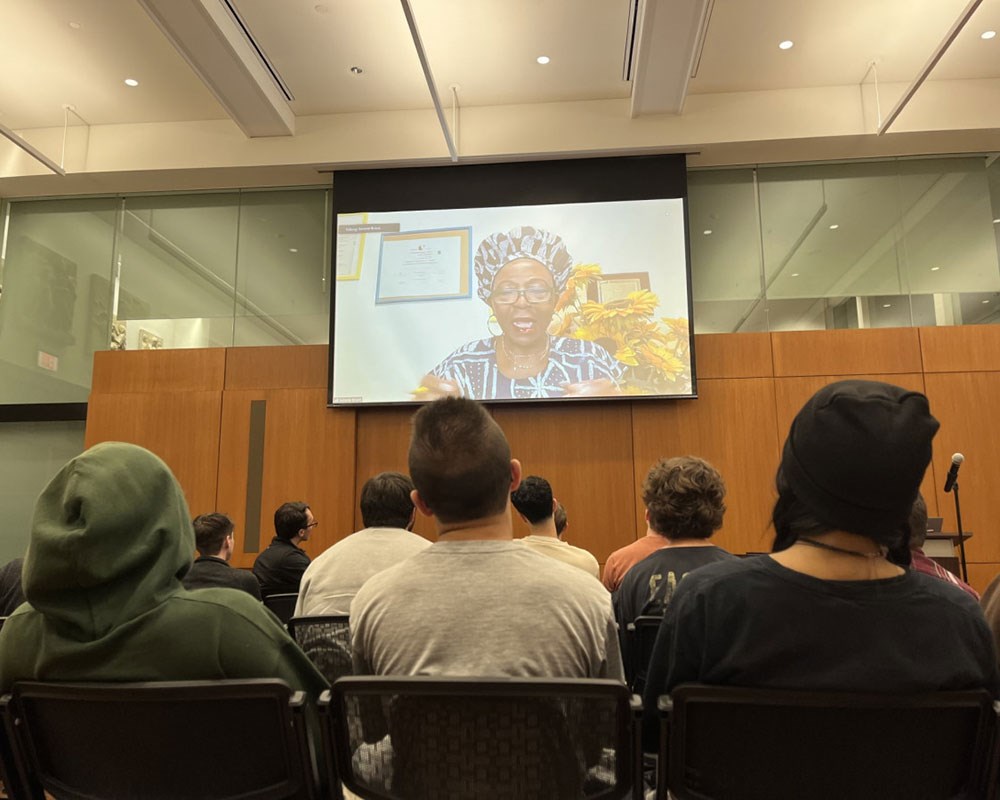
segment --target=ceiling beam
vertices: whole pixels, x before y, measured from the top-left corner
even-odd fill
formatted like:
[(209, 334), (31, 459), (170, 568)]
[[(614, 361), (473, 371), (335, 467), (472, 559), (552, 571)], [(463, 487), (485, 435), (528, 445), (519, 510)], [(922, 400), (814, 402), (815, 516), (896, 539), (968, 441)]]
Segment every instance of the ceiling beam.
[(633, 40), (636, 52), (632, 54), (633, 71), (630, 116), (634, 118), (646, 114), (678, 114), (682, 112), (690, 79), (696, 74), (715, 0), (637, 0), (640, 4), (638, 18), (638, 30)]
[(215, 96), (226, 111), (248, 137), (283, 136), (293, 135), (295, 131), (295, 116), (273, 74), (273, 68), (264, 61), (261, 50), (250, 39), (248, 33), (226, 0), (139, 0), (140, 4), (176, 49)]

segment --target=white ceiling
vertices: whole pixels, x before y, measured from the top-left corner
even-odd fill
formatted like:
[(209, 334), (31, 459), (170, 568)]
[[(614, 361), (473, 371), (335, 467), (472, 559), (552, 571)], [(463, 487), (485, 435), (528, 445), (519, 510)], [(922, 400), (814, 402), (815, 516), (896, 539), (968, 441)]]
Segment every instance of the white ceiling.
[[(14, 129), (61, 126), (66, 103), (92, 124), (219, 119), (227, 114), (136, 0), (8, 0), (0, 5), (0, 70), (7, 77), (0, 86), (0, 121)], [(451, 104), (450, 85), (457, 85), (461, 107), (629, 97), (633, 84), (623, 80), (622, 67), (626, 52), (630, 0), (412, 0), (412, 9), (443, 104)], [(966, 5), (967, 0), (714, 0), (695, 0), (692, 6), (711, 8), (698, 72), (688, 87), (689, 94), (859, 84), (871, 61), (876, 61), (880, 82), (910, 82)], [(363, 111), (429, 108), (431, 100), (399, 0), (231, 0), (252, 36), (292, 92), (291, 108), (297, 116)], [(1000, 38), (984, 42), (978, 35), (987, 28), (1000, 29), (1000, 0), (985, 0), (932, 75), (935, 79), (1000, 78)], [(781, 52), (776, 44), (787, 37), (795, 41), (793, 49)], [(140, 86), (131, 90), (122, 83), (125, 76), (139, 79)], [(651, 73), (645, 81), (669, 81), (677, 77)], [(223, 0), (176, 0), (176, 4), (219, 3)], [(667, 0), (645, 0), (666, 14)], [(552, 58), (544, 67), (535, 62), (540, 54)], [(350, 66), (363, 67), (362, 75), (352, 75)]]

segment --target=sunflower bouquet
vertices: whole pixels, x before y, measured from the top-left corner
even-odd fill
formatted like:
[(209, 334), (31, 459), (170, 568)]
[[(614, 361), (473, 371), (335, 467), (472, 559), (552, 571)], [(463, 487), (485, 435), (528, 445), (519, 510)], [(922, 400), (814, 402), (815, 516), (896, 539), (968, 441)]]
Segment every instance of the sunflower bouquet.
[(585, 288), (601, 276), (601, 267), (596, 264), (579, 264), (573, 268), (566, 287), (556, 302), (556, 335), (593, 341), (603, 346), (627, 368), (623, 388), (626, 394), (686, 393), (691, 389), (688, 322), (686, 318), (653, 317), (660, 300), (656, 294), (646, 289), (631, 292), (624, 298), (601, 303), (586, 299)]

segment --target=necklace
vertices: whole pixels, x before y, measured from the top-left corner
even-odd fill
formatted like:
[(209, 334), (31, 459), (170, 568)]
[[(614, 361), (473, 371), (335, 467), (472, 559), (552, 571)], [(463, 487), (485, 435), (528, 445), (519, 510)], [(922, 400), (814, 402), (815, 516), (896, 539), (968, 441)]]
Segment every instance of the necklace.
[(520, 355), (511, 353), (506, 345), (505, 338), (501, 335), (500, 340), (501, 348), (506, 358), (508, 359), (515, 370), (521, 370), (532, 369), (540, 359), (546, 359), (549, 353), (550, 343), (547, 337), (543, 349), (537, 353)]
[(884, 557), (884, 553), (880, 550), (873, 552), (862, 552), (840, 547), (801, 536), (796, 542), (817, 548), (839, 553), (865, 559), (872, 559)]

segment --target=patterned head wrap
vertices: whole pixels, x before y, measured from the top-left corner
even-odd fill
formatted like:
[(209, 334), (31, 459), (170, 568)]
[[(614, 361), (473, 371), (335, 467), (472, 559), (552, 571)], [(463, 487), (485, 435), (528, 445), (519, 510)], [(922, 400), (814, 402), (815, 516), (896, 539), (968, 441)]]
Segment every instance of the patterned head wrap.
[(478, 284), (478, 296), (488, 305), (495, 277), (502, 267), (518, 258), (528, 258), (539, 262), (549, 269), (553, 276), (556, 291), (560, 292), (565, 288), (572, 266), (572, 259), (560, 237), (555, 234), (524, 225), (505, 233), (501, 232), (490, 235), (480, 243), (473, 261)]

